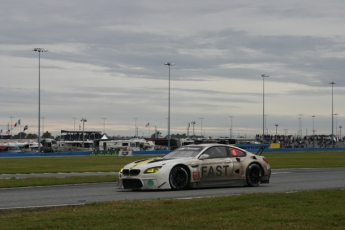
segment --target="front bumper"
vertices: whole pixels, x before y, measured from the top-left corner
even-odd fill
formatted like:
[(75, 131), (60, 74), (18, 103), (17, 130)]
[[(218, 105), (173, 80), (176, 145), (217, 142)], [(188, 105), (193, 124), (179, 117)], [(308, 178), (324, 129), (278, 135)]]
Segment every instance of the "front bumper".
[(117, 188), (138, 190), (142, 190), (163, 189), (170, 189), (170, 186), (168, 181), (161, 178), (158, 178), (151, 175), (143, 177), (139, 177), (125, 176), (119, 175), (119, 178)]
[(150, 167), (162, 167), (157, 171), (148, 174), (146, 166), (144, 169), (139, 167), (134, 168), (133, 166), (125, 167), (119, 174), (118, 188), (138, 190), (142, 190), (163, 189), (171, 189), (169, 181), (169, 167), (154, 166), (154, 165)]

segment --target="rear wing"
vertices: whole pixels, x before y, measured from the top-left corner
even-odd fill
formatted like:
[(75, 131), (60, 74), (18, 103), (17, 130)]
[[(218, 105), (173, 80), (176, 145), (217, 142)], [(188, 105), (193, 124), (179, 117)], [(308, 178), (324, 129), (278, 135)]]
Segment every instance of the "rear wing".
[(261, 156), (265, 148), (269, 148), (266, 146), (261, 146), (258, 151), (255, 155), (257, 155)]

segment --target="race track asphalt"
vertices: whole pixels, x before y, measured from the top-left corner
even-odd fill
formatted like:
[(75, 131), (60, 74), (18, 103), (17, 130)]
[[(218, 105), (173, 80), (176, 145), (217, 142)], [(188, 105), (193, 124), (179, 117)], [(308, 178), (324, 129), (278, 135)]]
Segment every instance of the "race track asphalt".
[[(46, 186), (25, 187), (0, 189), (0, 209), (39, 207), (59, 206), (70, 205), (81, 205), (94, 202), (110, 202), (128, 200), (168, 199), (189, 199), (201, 197), (207, 197), (236, 195), (258, 193), (277, 193), (281, 192), (288, 193), (308, 190), (329, 189), (339, 189), (344, 190), (345, 197), (345, 168), (306, 168), (304, 169), (286, 169), (272, 170), (271, 180), (269, 184), (262, 184), (258, 187), (235, 187), (194, 189), (179, 191), (164, 190), (148, 191), (135, 191), (116, 188), (116, 182), (106, 183), (95, 183), (68, 185)], [(95, 174), (94, 172), (87, 175)], [(53, 175), (47, 174), (51, 177)]]

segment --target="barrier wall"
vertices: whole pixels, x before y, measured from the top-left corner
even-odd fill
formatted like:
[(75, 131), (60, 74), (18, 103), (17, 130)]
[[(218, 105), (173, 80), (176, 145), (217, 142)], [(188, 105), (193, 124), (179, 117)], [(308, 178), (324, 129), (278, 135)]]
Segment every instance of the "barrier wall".
[[(263, 153), (268, 152), (289, 152), (306, 151), (333, 151), (331, 150), (344, 151), (345, 149), (345, 148), (273, 148), (275, 149), (267, 148), (269, 149), (264, 149)], [(250, 152), (255, 153), (259, 151), (259, 149), (245, 149)]]
[(55, 152), (53, 153), (0, 153), (0, 158), (7, 157), (35, 157), (46, 156), (44, 157), (51, 156), (86, 156), (90, 155), (90, 152)]
[(152, 151), (133, 151), (133, 155), (142, 155), (147, 154), (145, 155), (151, 154), (155, 155), (156, 154), (160, 155), (164, 155), (170, 152), (170, 150), (154, 150)]
[[(44, 153), (0, 153), (0, 158), (12, 157), (35, 157), (62, 156), (78, 156), (101, 155), (118, 155), (118, 153), (109, 151), (101, 151), (97, 152), (84, 152), (66, 152)], [(269, 148), (265, 148), (263, 152), (263, 153), (268, 152), (280, 152), (313, 151), (325, 151), (325, 150), (329, 151), (334, 150), (341, 151), (345, 151), (345, 148), (277, 148), (273, 149)], [(151, 151), (133, 151), (133, 155), (163, 155), (169, 153), (169, 150), (155, 150)], [(250, 148), (245, 149), (250, 152), (255, 153), (259, 151), (261, 149)]]
[[(94, 151), (92, 152), (65, 152), (45, 153), (0, 153), (0, 158), (13, 157), (35, 157), (46, 156), (44, 157), (51, 156), (78, 156), (99, 155), (118, 155), (118, 152), (114, 151)], [(154, 150), (152, 151), (133, 151), (133, 155), (162, 155), (166, 154), (170, 152), (169, 150)]]

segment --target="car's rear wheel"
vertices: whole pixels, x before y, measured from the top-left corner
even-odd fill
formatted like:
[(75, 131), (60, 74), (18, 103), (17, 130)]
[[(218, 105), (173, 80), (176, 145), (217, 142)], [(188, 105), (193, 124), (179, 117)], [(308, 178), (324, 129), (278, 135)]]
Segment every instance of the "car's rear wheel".
[(173, 190), (182, 190), (187, 188), (189, 183), (189, 176), (187, 171), (184, 167), (180, 166), (175, 166), (170, 172), (169, 177), (169, 181), (170, 185)]
[(254, 163), (249, 165), (246, 171), (246, 179), (248, 186), (252, 187), (256, 187), (259, 186), (262, 180), (262, 171), (261, 167), (257, 164)]

